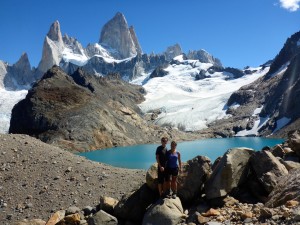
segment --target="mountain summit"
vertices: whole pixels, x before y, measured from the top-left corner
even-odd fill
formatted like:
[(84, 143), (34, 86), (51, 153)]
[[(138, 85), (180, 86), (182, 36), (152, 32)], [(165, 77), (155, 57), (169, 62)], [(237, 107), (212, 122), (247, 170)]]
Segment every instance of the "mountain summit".
[(44, 40), (42, 55), (42, 58), (38, 66), (38, 71), (37, 78), (40, 78), (43, 74), (44, 73), (54, 65), (59, 65), (60, 61), (62, 58), (62, 52), (64, 48), (64, 45), (60, 29), (60, 25), (58, 21), (55, 21), (51, 26), (49, 31), (47, 35)]
[(51, 40), (61, 42), (62, 40), (62, 35), (61, 33), (59, 21), (56, 20), (51, 26), (49, 31), (47, 35)]
[(118, 51), (120, 55), (119, 57), (122, 58), (126, 58), (134, 56), (138, 53), (142, 53), (142, 50), (140, 46), (134, 30), (132, 26), (129, 28), (126, 20), (124, 15), (122, 13), (118, 12), (112, 19), (105, 24), (101, 32), (99, 43), (102, 45), (110, 47)]

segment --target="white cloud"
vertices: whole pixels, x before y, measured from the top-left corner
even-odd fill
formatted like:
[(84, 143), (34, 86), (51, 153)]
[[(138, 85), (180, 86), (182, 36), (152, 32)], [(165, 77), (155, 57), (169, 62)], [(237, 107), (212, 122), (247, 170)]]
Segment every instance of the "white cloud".
[(300, 0), (280, 0), (280, 3), (281, 7), (282, 7), (290, 11), (297, 11), (299, 8)]

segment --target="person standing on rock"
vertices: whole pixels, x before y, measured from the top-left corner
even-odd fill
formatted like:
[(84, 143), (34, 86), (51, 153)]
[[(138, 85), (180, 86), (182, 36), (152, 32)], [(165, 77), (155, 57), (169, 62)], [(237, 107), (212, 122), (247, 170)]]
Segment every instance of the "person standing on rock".
[(156, 160), (158, 164), (158, 169), (157, 173), (158, 177), (158, 189), (160, 197), (162, 197), (164, 194), (166, 190), (167, 185), (166, 180), (166, 176), (165, 167), (167, 160), (167, 155), (166, 157), (167, 151), (167, 147), (166, 147), (168, 140), (168, 138), (166, 137), (162, 137), (161, 140), (161, 144), (156, 150)]
[[(179, 173), (181, 170), (182, 165), (181, 164), (181, 158), (180, 151), (179, 153), (176, 149), (177, 145), (176, 141), (172, 141), (171, 144), (171, 148), (167, 153), (167, 162), (166, 166), (167, 182), (167, 188), (169, 191), (171, 187), (172, 193), (172, 198), (176, 199), (177, 195), (177, 177)], [(170, 192), (168, 196), (169, 197), (171, 197)]]

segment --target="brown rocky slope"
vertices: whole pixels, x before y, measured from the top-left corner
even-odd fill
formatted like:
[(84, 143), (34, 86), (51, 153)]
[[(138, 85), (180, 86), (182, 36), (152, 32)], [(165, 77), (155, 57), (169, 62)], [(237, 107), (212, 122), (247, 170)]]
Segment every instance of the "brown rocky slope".
[(113, 197), (119, 200), (122, 195), (140, 187), (145, 181), (145, 171), (111, 167), (100, 163), (90, 161), (84, 158), (50, 145), (44, 143), (27, 135), (6, 135), (0, 134), (0, 224), (12, 224), (15, 220), (39, 218), (46, 221), (52, 213), (58, 210), (67, 208), (70, 206), (77, 206), (81, 208), (88, 206), (94, 207), (99, 204), (99, 198), (103, 195)]

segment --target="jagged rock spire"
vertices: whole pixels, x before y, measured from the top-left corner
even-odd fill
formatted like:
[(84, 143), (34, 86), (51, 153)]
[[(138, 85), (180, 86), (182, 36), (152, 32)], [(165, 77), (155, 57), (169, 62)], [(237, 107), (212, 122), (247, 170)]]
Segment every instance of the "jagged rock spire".
[(99, 43), (103, 45), (114, 49), (118, 51), (120, 55), (121, 58), (124, 58), (131, 57), (137, 54), (142, 52), (138, 42), (137, 38), (133, 29), (134, 28), (130, 29), (129, 30), (127, 22), (124, 15), (122, 13), (118, 12), (112, 19), (105, 24), (101, 32)]
[(59, 65), (59, 63), (62, 57), (62, 52), (64, 48), (64, 44), (60, 28), (60, 25), (58, 21), (55, 21), (51, 26), (47, 35), (45, 38), (43, 46), (42, 58), (40, 62), (38, 67), (38, 71), (36, 75), (37, 78), (40, 78), (43, 74), (44, 73), (54, 65)]
[(27, 72), (30, 71), (31, 71), (31, 66), (29, 61), (28, 56), (26, 52), (24, 52), (21, 56), (19, 60), (13, 65), (16, 68), (21, 69)]
[(134, 43), (136, 48), (136, 50), (138, 54), (142, 54), (142, 49), (137, 38), (135, 31), (133, 26), (130, 26), (129, 30)]
[(49, 31), (47, 35), (51, 40), (61, 42), (62, 40), (62, 35), (61, 33), (59, 21), (56, 20), (51, 26)]

